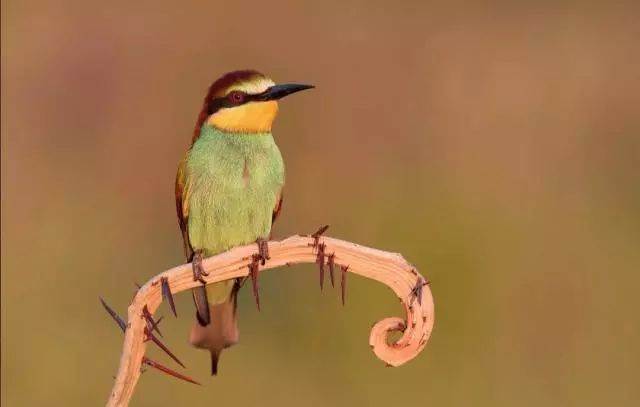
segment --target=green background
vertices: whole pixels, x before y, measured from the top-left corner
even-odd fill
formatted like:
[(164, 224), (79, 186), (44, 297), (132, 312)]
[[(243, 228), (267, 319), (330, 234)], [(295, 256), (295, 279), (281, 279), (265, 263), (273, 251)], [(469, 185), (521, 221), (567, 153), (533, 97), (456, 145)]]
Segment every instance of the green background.
[[(639, 2), (467, 2), (295, 1), (111, 2), (13, 0), (2, 2), (2, 405), (100, 405), (106, 401), (118, 365), (123, 336), (98, 303), (99, 294), (123, 315), (138, 283), (184, 260), (172, 194), (176, 166), (188, 145), (206, 87), (224, 71), (253, 67), (280, 81), (313, 83), (317, 89), (283, 100), (274, 133), (288, 167), (284, 209), (274, 236), (311, 232), (324, 223), (332, 224), (329, 235), (386, 250), (400, 252), (431, 280), (436, 303), (436, 323), (432, 338), (422, 355), (401, 368), (385, 368), (367, 346), (370, 324), (384, 317), (402, 315), (394, 294), (379, 284), (354, 277), (350, 281), (346, 308), (340, 305), (338, 289), (320, 292), (312, 264), (263, 274), (261, 314), (256, 311), (248, 289), (240, 297), (241, 343), (222, 356), (220, 377), (208, 378), (209, 358), (185, 343), (194, 312), (189, 294), (177, 296), (179, 319), (170, 318), (164, 305), (162, 327), (167, 342), (205, 386), (196, 387), (150, 371), (141, 377), (132, 405), (357, 406), (625, 406), (638, 404), (640, 252), (640, 108)], [(173, 363), (154, 349), (150, 354), (171, 367)]]

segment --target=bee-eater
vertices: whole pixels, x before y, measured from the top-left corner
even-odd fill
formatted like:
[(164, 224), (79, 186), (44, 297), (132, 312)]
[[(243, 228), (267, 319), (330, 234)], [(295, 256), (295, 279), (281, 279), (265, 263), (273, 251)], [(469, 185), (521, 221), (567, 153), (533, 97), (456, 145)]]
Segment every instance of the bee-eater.
[[(202, 258), (218, 254), (236, 246), (258, 242), (263, 263), (268, 255), (265, 251), (272, 225), (279, 213), (282, 205), (282, 189), (285, 181), (283, 159), (271, 133), (272, 124), (278, 112), (278, 100), (290, 94), (314, 87), (300, 84), (276, 84), (266, 76), (253, 70), (242, 70), (225, 74), (210, 86), (197, 120), (191, 145), (179, 166), (175, 186), (176, 207), (187, 260), (192, 263), (194, 279), (203, 281)], [(192, 292), (196, 308), (196, 320), (190, 332), (190, 342), (194, 347), (210, 350), (212, 375), (216, 375), (218, 361), (222, 350), (238, 342), (236, 303), (240, 282), (235, 280), (194, 288)], [(256, 291), (255, 276), (251, 276)]]

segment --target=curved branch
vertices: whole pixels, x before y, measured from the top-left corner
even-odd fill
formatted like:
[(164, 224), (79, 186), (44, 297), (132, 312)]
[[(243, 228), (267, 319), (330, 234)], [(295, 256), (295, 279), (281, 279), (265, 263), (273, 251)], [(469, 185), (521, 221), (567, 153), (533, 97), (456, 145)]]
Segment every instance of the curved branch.
[[(319, 242), (327, 255), (333, 255), (330, 261), (341, 267), (343, 282), (349, 272), (381, 282), (393, 290), (405, 308), (406, 318), (386, 318), (376, 323), (372, 328), (369, 342), (376, 356), (391, 366), (398, 366), (414, 358), (425, 346), (430, 336), (434, 321), (434, 310), (433, 299), (427, 283), (414, 267), (399, 254), (382, 251), (327, 237), (296, 236), (280, 241), (268, 241), (270, 258), (261, 270), (297, 263), (314, 263), (325, 264), (317, 254)], [(148, 313), (153, 314), (162, 302), (162, 279), (166, 277), (173, 293), (189, 290), (201, 283), (193, 280), (191, 264), (184, 264), (157, 275), (139, 289), (128, 309), (128, 320), (119, 369), (107, 406), (126, 406), (131, 398), (140, 374), (146, 348), (145, 337)], [(203, 261), (203, 266), (208, 275), (204, 278), (208, 284), (246, 276), (250, 273), (248, 267), (256, 250), (255, 244), (236, 248)], [(388, 334), (393, 331), (402, 331), (403, 335), (394, 343), (388, 343)]]

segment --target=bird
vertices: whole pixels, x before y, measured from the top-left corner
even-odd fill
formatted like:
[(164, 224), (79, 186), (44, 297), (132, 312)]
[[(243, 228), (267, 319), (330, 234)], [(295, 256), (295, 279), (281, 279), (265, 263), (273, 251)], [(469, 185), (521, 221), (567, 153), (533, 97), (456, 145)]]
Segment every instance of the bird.
[[(196, 309), (196, 317), (190, 332), (189, 341), (192, 346), (209, 351), (211, 358), (211, 375), (217, 375), (220, 356), (223, 350), (237, 343), (239, 338), (237, 319), (237, 296), (243, 281), (239, 279), (220, 282), (205, 286), (202, 259), (226, 251), (235, 246), (257, 243), (262, 264), (268, 259), (268, 247), (266, 243), (271, 234), (271, 229), (282, 208), (285, 170), (282, 156), (272, 134), (272, 125), (278, 113), (280, 99), (297, 92), (313, 88), (315, 86), (295, 83), (276, 84), (273, 80), (256, 70), (246, 69), (226, 73), (210, 85), (196, 122), (190, 147), (179, 164), (175, 184), (176, 209), (187, 261), (191, 263), (194, 279), (203, 283), (191, 290)], [(257, 285), (257, 265), (251, 274), (256, 302), (259, 308)]]

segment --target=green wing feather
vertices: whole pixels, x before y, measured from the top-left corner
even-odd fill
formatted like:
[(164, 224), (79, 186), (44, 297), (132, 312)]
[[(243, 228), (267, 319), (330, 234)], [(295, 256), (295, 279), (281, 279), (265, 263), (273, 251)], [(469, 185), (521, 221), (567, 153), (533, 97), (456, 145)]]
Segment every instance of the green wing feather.
[(191, 261), (193, 256), (194, 251), (189, 239), (188, 226), (189, 204), (190, 182), (186, 170), (187, 154), (185, 156), (180, 162), (178, 168), (175, 185), (175, 195), (177, 216), (183, 239), (185, 256), (187, 261)]
[[(175, 189), (176, 208), (179, 224), (183, 238), (184, 250), (187, 261), (192, 261), (194, 253), (193, 247), (190, 242), (188, 230), (189, 202), (191, 187), (191, 180), (187, 173), (186, 162), (187, 155), (179, 164), (176, 178)], [(207, 292), (204, 286), (193, 288), (192, 293), (197, 312), (199, 318), (205, 325), (209, 323), (210, 317)]]

